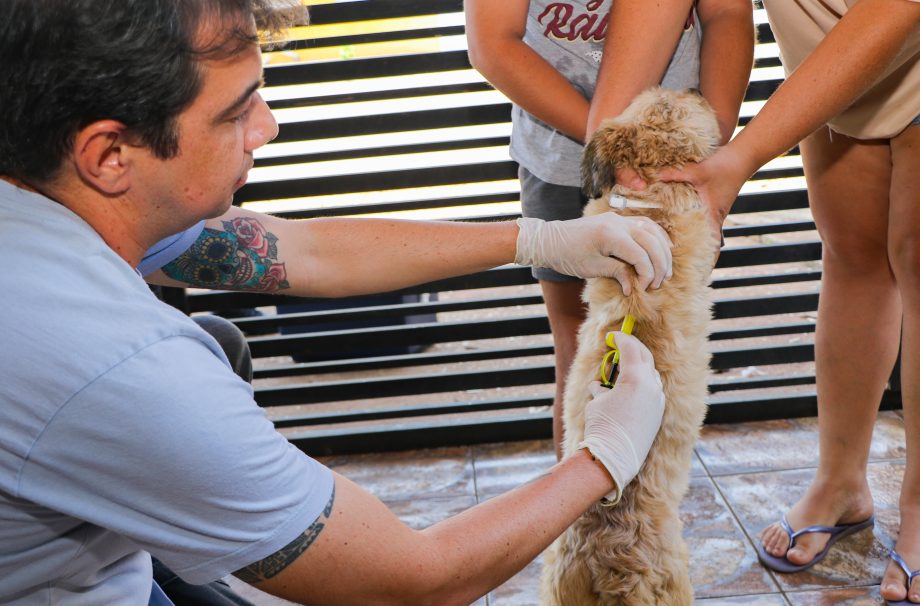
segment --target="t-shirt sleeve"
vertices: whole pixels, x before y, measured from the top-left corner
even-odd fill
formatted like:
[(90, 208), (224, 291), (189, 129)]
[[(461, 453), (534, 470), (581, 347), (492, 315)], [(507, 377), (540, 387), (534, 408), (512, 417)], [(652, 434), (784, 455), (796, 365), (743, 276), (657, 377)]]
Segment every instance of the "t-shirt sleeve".
[(157, 243), (146, 252), (137, 268), (138, 272), (145, 277), (174, 260), (190, 248), (201, 234), (206, 221), (202, 221), (184, 231), (164, 239)]
[(62, 407), (30, 452), (21, 477), (20, 494), (33, 501), (126, 536), (159, 559), (190, 583), (206, 583), (277, 552), (308, 528), (330, 502), (334, 483), (331, 471), (302, 453), (279, 434), (253, 399), (251, 387), (235, 375), (204, 343), (191, 337), (170, 337), (152, 344), (104, 373)]

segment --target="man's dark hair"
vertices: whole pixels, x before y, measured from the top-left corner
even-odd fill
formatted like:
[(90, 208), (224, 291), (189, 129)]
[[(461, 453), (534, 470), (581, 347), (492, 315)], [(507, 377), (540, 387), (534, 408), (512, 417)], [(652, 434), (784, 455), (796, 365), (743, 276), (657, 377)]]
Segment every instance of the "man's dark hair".
[[(277, 34), (294, 12), (279, 9), (287, 0), (1, 0), (0, 7), (0, 173), (30, 183), (42, 183), (54, 177), (79, 130), (97, 120), (110, 119), (126, 124), (131, 135), (162, 159), (174, 156), (178, 150), (177, 116), (197, 97), (201, 84), (199, 62), (203, 59), (228, 57), (259, 40), (252, 28), (253, 18), (261, 30)], [(203, 31), (218, 32), (203, 38)]]

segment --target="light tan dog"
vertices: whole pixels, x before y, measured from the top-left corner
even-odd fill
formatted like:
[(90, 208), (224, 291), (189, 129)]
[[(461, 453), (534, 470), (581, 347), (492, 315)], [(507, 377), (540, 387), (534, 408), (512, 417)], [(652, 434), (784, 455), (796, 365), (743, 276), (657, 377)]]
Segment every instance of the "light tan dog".
[[(585, 215), (616, 211), (626, 216), (648, 216), (666, 229), (673, 243), (673, 277), (656, 290), (641, 292), (635, 287), (627, 298), (615, 279), (590, 279), (583, 295), (590, 312), (578, 335), (578, 350), (571, 369), (564, 400), (565, 454), (574, 452), (583, 438), (585, 405), (590, 401), (589, 382), (598, 379), (601, 361), (607, 350), (605, 334), (619, 329), (627, 313), (636, 317), (634, 335), (651, 350), (664, 385), (665, 407), (662, 428), (638, 477), (626, 488), (619, 503), (612, 506), (598, 504), (576, 521), (546, 552), (540, 592), (544, 606), (632, 605), (636, 606), (691, 605), (694, 591), (689, 579), (687, 547), (682, 539), (678, 506), (687, 489), (692, 450), (705, 414), (709, 355), (707, 337), (711, 316), (708, 284), (716, 245), (697, 193), (687, 184), (653, 182), (655, 170), (701, 160), (713, 152), (720, 138), (714, 112), (698, 94), (654, 88), (639, 95), (621, 116), (602, 125), (586, 148), (583, 165), (586, 191), (600, 196), (587, 205)], [(614, 168), (631, 167), (651, 185), (645, 191), (632, 191), (614, 185)], [(660, 208), (647, 208), (648, 203), (659, 204)], [(621, 195), (630, 199), (624, 208)]]

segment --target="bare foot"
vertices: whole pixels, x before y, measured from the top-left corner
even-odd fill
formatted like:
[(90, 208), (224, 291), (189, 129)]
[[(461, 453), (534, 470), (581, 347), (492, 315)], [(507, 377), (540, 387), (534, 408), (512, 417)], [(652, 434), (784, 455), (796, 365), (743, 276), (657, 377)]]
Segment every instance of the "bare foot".
[[(901, 524), (898, 539), (895, 550), (902, 558), (911, 570), (917, 570), (920, 566), (920, 509), (901, 507)], [(906, 598), (911, 602), (920, 603), (920, 577), (915, 577), (909, 592), (906, 584), (907, 578), (904, 571), (892, 560), (888, 566), (881, 584), (881, 596), (888, 601), (900, 601)]]
[[(859, 488), (834, 486), (815, 480), (803, 496), (786, 514), (786, 519), (794, 531), (813, 525), (830, 526), (862, 522), (871, 516), (873, 512), (872, 497), (865, 479)], [(830, 536), (825, 533), (807, 533), (797, 538), (795, 546), (789, 550), (789, 536), (778, 521), (764, 529), (761, 535), (761, 540), (766, 552), (775, 557), (785, 557), (790, 562), (797, 565), (803, 565), (812, 561), (816, 555), (824, 549)], [(916, 544), (920, 546), (920, 540)]]

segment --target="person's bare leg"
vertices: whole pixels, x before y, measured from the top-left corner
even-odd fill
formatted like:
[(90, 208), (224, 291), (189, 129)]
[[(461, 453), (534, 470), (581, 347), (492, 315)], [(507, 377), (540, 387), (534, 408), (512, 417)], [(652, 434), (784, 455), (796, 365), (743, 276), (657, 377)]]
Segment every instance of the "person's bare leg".
[(555, 391), (553, 409), (553, 442), (557, 460), (562, 458), (563, 428), (563, 399), (567, 377), (577, 349), (577, 332), (586, 317), (587, 311), (585, 304), (581, 301), (581, 294), (584, 287), (584, 281), (560, 281), (540, 280), (553, 338), (555, 362)]
[[(812, 211), (823, 242), (823, 270), (816, 338), (816, 369), (820, 457), (816, 476), (805, 494), (787, 513), (787, 520), (794, 531), (812, 525), (832, 525), (863, 521), (874, 511), (865, 473), (874, 423), (883, 390), (896, 359), (899, 341), (901, 306), (887, 254), (888, 204), (891, 174), (888, 142), (859, 142), (823, 128), (801, 143)], [(775, 556), (785, 556), (792, 563), (805, 564), (826, 546), (828, 534), (807, 534), (798, 539), (795, 547), (787, 551), (788, 537), (778, 523), (763, 530), (762, 541), (766, 551)]]
[[(901, 296), (904, 311), (901, 362), (901, 385), (907, 449), (906, 467), (900, 495), (900, 526), (896, 550), (912, 569), (920, 568), (920, 371), (917, 366), (920, 362), (920, 125), (910, 127), (891, 141), (892, 161), (891, 207), (889, 217), (889, 255)], [(905, 576), (899, 567), (891, 563), (882, 582), (881, 591), (884, 598), (891, 600), (903, 600), (906, 593)], [(915, 579), (909, 595), (910, 601), (920, 603), (920, 580)]]

